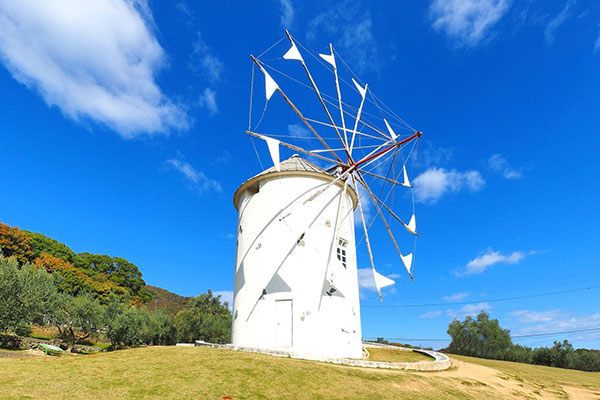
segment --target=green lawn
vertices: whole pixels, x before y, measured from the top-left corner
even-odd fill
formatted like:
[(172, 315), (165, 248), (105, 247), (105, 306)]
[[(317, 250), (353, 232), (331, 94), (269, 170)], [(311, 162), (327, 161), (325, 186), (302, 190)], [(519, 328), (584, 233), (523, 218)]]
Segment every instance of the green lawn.
[[(201, 347), (149, 347), (89, 355), (69, 355), (65, 357), (48, 357), (13, 359), (0, 359), (0, 398), (71, 399), (170, 399), (221, 399), (226, 396), (236, 399), (480, 399), (490, 400), (512, 398), (520, 398), (484, 380), (477, 381), (470, 378), (469, 368), (490, 370), (474, 364), (463, 363), (450, 371), (426, 373), (404, 371), (365, 369), (323, 363)], [(568, 381), (576, 384), (578, 378), (569, 371)], [(510, 377), (506, 380), (518, 386), (521, 382)], [(580, 384), (587, 385), (591, 382), (587, 376)], [(543, 376), (535, 375), (535, 379), (548, 379)]]
[(370, 352), (369, 360), (374, 361), (401, 362), (410, 362), (431, 361), (435, 360), (433, 358), (423, 354), (411, 351), (406, 351), (398, 349), (389, 348), (383, 347), (370, 347), (366, 349)]

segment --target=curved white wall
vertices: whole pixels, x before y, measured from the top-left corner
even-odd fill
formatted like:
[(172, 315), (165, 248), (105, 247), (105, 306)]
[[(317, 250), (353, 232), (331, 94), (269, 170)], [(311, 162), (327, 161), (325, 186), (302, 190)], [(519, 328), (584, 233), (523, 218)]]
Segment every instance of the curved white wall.
[[(339, 236), (347, 241), (346, 247), (339, 247), (345, 251), (346, 262), (344, 266), (337, 256), (338, 241), (336, 232), (338, 209), (343, 192), (342, 183), (329, 185), (326, 190), (312, 201), (304, 202), (333, 179), (325, 175), (321, 177), (300, 173), (260, 177), (258, 189), (246, 189), (239, 198), (238, 239), (234, 291), (232, 345), (277, 350), (329, 357), (362, 357), (359, 299), (352, 199), (347, 192), (343, 197), (343, 210), (339, 227)], [(330, 289), (330, 281), (337, 290), (330, 295), (324, 292)]]

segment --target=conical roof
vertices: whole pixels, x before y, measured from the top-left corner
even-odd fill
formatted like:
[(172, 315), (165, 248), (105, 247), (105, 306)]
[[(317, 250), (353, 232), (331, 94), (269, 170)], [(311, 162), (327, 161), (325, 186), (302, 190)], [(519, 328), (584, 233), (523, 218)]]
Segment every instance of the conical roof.
[[(280, 172), (285, 171), (297, 171), (314, 172), (319, 173), (328, 174), (328, 172), (322, 168), (299, 156), (298, 154), (294, 154), (289, 158), (281, 162), (279, 168)], [(267, 169), (255, 176), (259, 176), (274, 172), (278, 172), (274, 165), (273, 167)]]
[[(333, 181), (335, 177), (333, 174), (335, 167), (326, 170), (301, 157), (296, 153), (289, 158), (281, 162), (279, 166), (279, 172), (274, 166), (267, 169), (249, 179), (242, 184), (236, 191), (233, 198), (235, 207), (238, 208), (239, 199), (242, 193), (248, 189), (253, 190), (257, 190), (258, 184), (262, 180), (281, 176), (300, 175), (307, 175)], [(358, 199), (353, 189), (348, 185), (348, 191), (352, 198), (355, 206), (356, 206)], [(343, 185), (343, 181), (338, 181), (336, 185)]]

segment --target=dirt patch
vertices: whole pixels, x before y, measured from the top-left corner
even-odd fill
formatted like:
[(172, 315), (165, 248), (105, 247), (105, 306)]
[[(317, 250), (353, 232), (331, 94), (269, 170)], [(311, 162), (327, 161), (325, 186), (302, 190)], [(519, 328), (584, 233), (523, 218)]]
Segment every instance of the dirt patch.
[(469, 393), (480, 393), (484, 390), (496, 394), (501, 394), (503, 398), (510, 399), (566, 399), (599, 400), (600, 398), (590, 389), (574, 386), (556, 384), (550, 387), (526, 380), (519, 376), (510, 374), (488, 367), (452, 359), (452, 366), (449, 370), (429, 373), (418, 373), (425, 376), (447, 377), (453, 386)]

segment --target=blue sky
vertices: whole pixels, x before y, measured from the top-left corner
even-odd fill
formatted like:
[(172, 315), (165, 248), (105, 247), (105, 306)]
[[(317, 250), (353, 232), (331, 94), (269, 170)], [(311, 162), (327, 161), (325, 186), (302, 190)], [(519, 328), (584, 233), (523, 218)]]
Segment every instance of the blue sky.
[[(0, 221), (53, 237), (75, 249), (124, 257), (141, 267), (146, 282), (189, 297), (210, 289), (226, 293), (232, 290), (237, 215), (232, 202), (233, 191), (247, 178), (261, 171), (258, 159), (246, 134), (251, 70), (250, 53), (258, 54), (281, 38), (285, 27), (303, 44), (325, 53), (329, 41), (387, 105), (421, 132), (418, 219), (420, 237), (415, 262), (415, 283), (409, 280), (384, 233), (374, 238), (379, 273), (396, 278), (396, 285), (385, 290), (382, 304), (366, 279), (361, 290), (363, 335), (396, 338), (445, 338), (448, 322), (485, 308), (515, 335), (600, 328), (599, 288), (527, 299), (495, 302), (489, 300), (600, 285), (600, 217), (600, 164), (597, 160), (600, 149), (600, 4), (590, 1), (435, 0), (405, 4), (394, 2), (303, 2), (290, 0), (253, 2), (154, 2), (115, 0), (105, 2), (17, 2), (0, 4), (0, 177)], [(517, 339), (521, 343), (538, 347), (566, 337), (578, 346), (600, 347), (600, 332)], [(359, 268), (369, 267), (364, 247), (359, 253)], [(444, 305), (401, 308), (377, 306), (440, 304)], [(269, 159), (265, 145), (258, 142), (262, 161)], [(444, 346), (444, 342), (415, 341), (423, 345)]]

